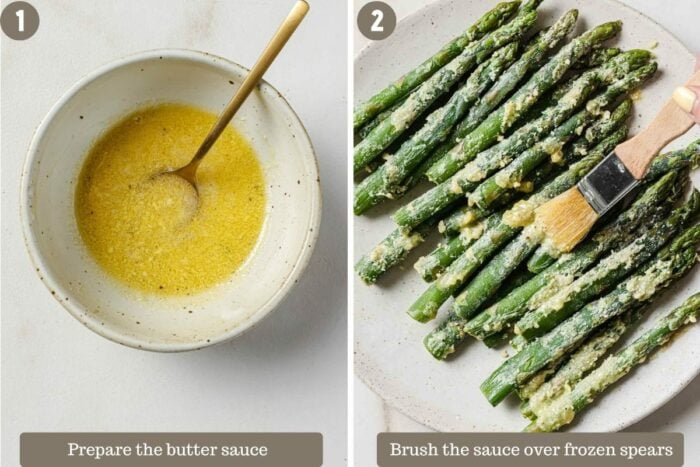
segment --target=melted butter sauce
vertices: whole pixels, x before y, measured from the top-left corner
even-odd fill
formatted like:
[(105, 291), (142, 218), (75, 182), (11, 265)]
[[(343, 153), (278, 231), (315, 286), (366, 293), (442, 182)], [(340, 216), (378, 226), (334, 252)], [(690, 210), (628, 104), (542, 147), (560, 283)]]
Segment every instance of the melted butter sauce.
[(226, 128), (197, 170), (199, 201), (191, 186), (183, 180), (172, 175), (154, 176), (166, 170), (183, 166), (189, 161), (217, 117), (197, 108), (176, 104), (162, 104), (134, 112), (112, 126), (94, 145), (87, 155), (79, 177), (75, 197), (75, 211), (80, 234), (91, 255), (108, 274), (130, 287), (148, 293), (167, 295), (184, 295), (199, 292), (225, 281), (242, 265), (254, 247), (262, 227), (265, 211), (265, 185), (263, 172), (256, 154), (243, 137), (231, 125)]

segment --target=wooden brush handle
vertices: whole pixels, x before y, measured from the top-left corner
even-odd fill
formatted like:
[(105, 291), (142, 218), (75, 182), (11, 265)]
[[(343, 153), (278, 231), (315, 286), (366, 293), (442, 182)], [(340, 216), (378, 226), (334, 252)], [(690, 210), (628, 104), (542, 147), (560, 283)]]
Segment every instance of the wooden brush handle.
[[(618, 145), (615, 150), (616, 154), (635, 178), (639, 180), (643, 177), (651, 161), (659, 152), (664, 147), (672, 140), (686, 132), (696, 121), (672, 99), (667, 102), (648, 127), (632, 138)], [(700, 69), (691, 78), (686, 85), (700, 85)]]

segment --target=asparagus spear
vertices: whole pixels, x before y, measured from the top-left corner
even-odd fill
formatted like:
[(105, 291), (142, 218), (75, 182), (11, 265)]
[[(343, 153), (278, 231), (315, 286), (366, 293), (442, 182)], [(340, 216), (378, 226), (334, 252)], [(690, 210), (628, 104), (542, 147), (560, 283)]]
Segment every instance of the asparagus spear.
[(641, 264), (649, 258), (681, 228), (694, 218), (700, 209), (700, 193), (694, 191), (689, 201), (675, 211), (666, 219), (625, 247), (613, 253), (570, 284), (562, 288), (548, 300), (526, 313), (515, 326), (515, 333), (529, 341), (548, 332), (579, 309), (594, 297), (606, 291), (628, 274), (630, 267), (634, 264)]
[(435, 216), (411, 231), (407, 231), (403, 229), (397, 228), (386, 237), (369, 253), (363, 256), (354, 267), (360, 278), (369, 285), (375, 283), (379, 278), (383, 274), (391, 268), (399, 263), (414, 249), (423, 242), (432, 229), (439, 220), (439, 216)]
[(546, 109), (556, 105), (563, 96), (570, 91), (573, 85), (586, 71), (590, 71), (590, 69), (585, 70), (569, 70), (564, 79), (557, 83), (557, 85), (551, 89), (541, 98), (525, 113), (520, 117), (519, 122), (527, 122), (539, 118)]
[[(409, 252), (422, 243), (439, 216), (437, 216), (411, 231), (406, 231), (399, 228), (390, 233), (369, 255), (365, 255), (355, 267), (358, 274), (368, 284), (374, 283), (383, 273), (403, 260)], [(461, 254), (468, 245), (460, 247), (460, 239), (451, 238), (443, 251), (436, 253), (438, 262), (445, 267)], [(486, 210), (475, 208), (470, 208), (470, 213), (463, 214), (471, 219), (459, 228), (466, 227), (468, 224), (484, 218), (493, 213)], [(551, 171), (551, 165), (539, 169), (539, 173), (534, 175), (531, 181), (535, 186), (540, 184)], [(683, 152), (680, 151), (676, 154), (669, 154), (665, 157), (672, 157), (678, 163), (669, 165), (670, 168), (679, 168), (684, 166), (686, 160)], [(428, 271), (426, 266), (426, 271), (420, 273), (425, 275), (426, 280), (432, 281), (437, 274), (441, 273), (445, 268)], [(451, 233), (460, 233), (458, 229)], [(664, 166), (668, 165), (664, 162)]]
[(622, 52), (620, 48), (614, 47), (600, 47), (592, 50), (590, 54), (584, 57), (575, 64), (574, 68), (582, 68), (582, 69), (599, 66), (615, 56), (619, 55)]
[(700, 139), (697, 139), (684, 148), (679, 150), (673, 151), (654, 159), (647, 173), (644, 178), (645, 180), (653, 180), (670, 171), (675, 170), (679, 170), (700, 165)]
[[(545, 243), (536, 250), (528, 261), (527, 268), (534, 273), (538, 273), (542, 271), (556, 260), (560, 253), (549, 244)], [(697, 152), (700, 151), (700, 140), (678, 153), (678, 156), (685, 157), (685, 154), (689, 153), (691, 158), (694, 151), (697, 157)], [(593, 126), (587, 130), (586, 135), (587, 138), (595, 138), (595, 135), (590, 133), (596, 130)]]
[(427, 167), (423, 168), (423, 174), (436, 162), (444, 156), (462, 139), (478, 127), (481, 122), (509, 95), (527, 74), (543, 65), (552, 50), (560, 44), (574, 28), (578, 15), (578, 10), (571, 10), (561, 17), (556, 23), (546, 30), (535, 36), (521, 57), (512, 65), (508, 69), (470, 111), (468, 115), (455, 128), (449, 138), (438, 147), (430, 158), (430, 163), (426, 163)]
[(480, 237), (484, 232), (493, 228), (500, 222), (500, 218), (496, 215), (492, 215), (484, 221), (462, 229), (459, 234), (450, 239), (443, 245), (438, 246), (435, 250), (428, 255), (420, 258), (415, 264), (414, 267), (424, 280), (428, 282), (432, 282), (456, 259)]
[[(391, 179), (387, 179), (385, 172), (374, 174), (364, 180), (355, 190), (354, 211), (358, 215), (387, 198), (392, 199), (402, 195), (418, 183), (426, 172), (439, 157), (435, 155), (425, 158), (425, 154), (408, 152), (394, 168)], [(490, 107), (484, 110), (485, 114), (478, 118), (483, 119), (505, 96), (511, 90), (526, 71), (535, 67), (537, 60), (541, 61), (552, 47), (556, 46), (573, 28), (576, 22), (577, 12), (573, 11), (566, 14), (533, 46), (527, 50), (519, 60), (515, 63), (502, 75), (485, 96), (481, 98), (478, 108), (484, 108), (483, 103), (489, 103)], [(450, 138), (456, 138), (465, 130), (460, 130), (465, 122), (461, 122), (457, 127)], [(474, 112), (475, 106), (470, 112)]]
[[(474, 223), (493, 214), (493, 211), (477, 209), (471, 209), (471, 218), (470, 225), (465, 225), (461, 227), (457, 234), (443, 244), (439, 246), (429, 254), (419, 259), (414, 266), (423, 279), (429, 282), (433, 281), (439, 275), (458, 257), (472, 244), (475, 239), (475, 234), (489, 228), (489, 226), (484, 227), (483, 223)], [(536, 186), (539, 187), (548, 179), (553, 167), (548, 165), (538, 172), (532, 179), (524, 183), (524, 185), (529, 185), (531, 189)], [(509, 193), (514, 196), (503, 196), (500, 201), (504, 202), (502, 207), (509, 205), (516, 193), (514, 190)]]
[[(446, 301), (449, 296), (460, 288), (476, 269), (488, 259), (497, 249), (510, 240), (523, 228), (512, 223), (510, 210), (502, 214), (493, 214), (499, 220), (494, 227), (486, 231), (458, 258), (448, 267), (444, 274), (429, 287), (408, 310), (408, 314), (418, 321), (425, 322), (434, 318), (439, 307)], [(591, 154), (572, 166), (566, 171), (529, 198), (531, 205), (540, 205), (574, 185), (582, 177), (607, 153), (607, 146), (605, 151), (595, 151)]]
[(466, 205), (454, 211), (447, 217), (438, 224), (439, 232), (448, 236), (457, 233), (464, 227), (468, 226), (492, 213), (494, 209), (499, 209), (503, 207), (512, 205), (522, 193), (528, 193), (532, 192), (534, 187), (541, 185), (554, 172), (558, 170), (558, 164), (546, 163), (535, 169), (528, 180), (521, 182), (519, 187), (508, 190), (486, 209), (475, 206)]
[(501, 286), (490, 300), (494, 303), (508, 295), (512, 291), (532, 278), (533, 274), (523, 267), (514, 272), (509, 276), (507, 281), (503, 282)]
[[(621, 49), (617, 49), (613, 47), (602, 47), (599, 43), (589, 54), (584, 56), (580, 61), (569, 70), (568, 75), (564, 81), (556, 87), (543, 99), (533, 106), (531, 110), (537, 115), (548, 107), (557, 103), (568, 91), (579, 76), (590, 68), (597, 68), (623, 52)], [(605, 49), (616, 49), (606, 57), (598, 52)], [(576, 66), (582, 63), (586, 63), (586, 66)], [(594, 54), (596, 54), (596, 58), (592, 59)]]
[(473, 131), (467, 135), (461, 142), (427, 172), (428, 179), (436, 183), (440, 183), (446, 180), (477, 154), (490, 146), (515, 123), (518, 118), (531, 108), (540, 97), (563, 77), (566, 72), (575, 61), (589, 52), (593, 46), (617, 34), (621, 27), (621, 22), (610, 22), (597, 27), (574, 39), (560, 50), (549, 62), (542, 67), (506, 102), (496, 110)]
[(557, 106), (549, 109), (539, 118), (525, 125), (499, 144), (481, 153), (472, 161), (447, 180), (401, 208), (394, 214), (394, 219), (401, 227), (410, 228), (419, 224), (429, 217), (453, 204), (465, 194), (475, 189), (485, 178), (506, 165), (519, 153), (535, 143), (538, 139), (568, 118), (578, 106), (582, 105), (601, 79), (611, 83), (605, 91), (588, 103), (586, 112), (597, 113), (616, 98), (637, 86), (654, 74), (657, 64), (652, 63), (635, 68), (649, 59), (649, 52), (640, 50), (626, 53), (617, 57), (603, 67), (582, 75), (575, 86), (562, 98)]
[(355, 171), (360, 170), (381, 154), (383, 150), (405, 131), (407, 127), (440, 96), (448, 90), (468, 71), (476, 64), (484, 60), (496, 50), (508, 43), (519, 40), (534, 23), (537, 17), (536, 12), (532, 11), (518, 16), (511, 22), (503, 26), (480, 40), (469, 45), (455, 58), (420, 85), (418, 89), (409, 95), (405, 102), (398, 107), (388, 118), (380, 122), (354, 149), (353, 167)]
[(360, 140), (364, 140), (370, 133), (373, 129), (377, 127), (380, 123), (390, 117), (393, 112), (401, 106), (408, 96), (408, 95), (400, 99), (385, 110), (359, 128), (357, 134), (360, 138)]
[[(473, 228), (475, 222), (482, 219), (496, 210), (506, 206), (512, 206), (512, 202), (523, 192), (532, 192), (533, 188), (541, 186), (550, 176), (557, 164), (547, 163), (534, 170), (530, 180), (522, 180), (517, 188), (510, 188), (487, 208), (482, 208), (478, 206), (466, 206), (455, 211), (437, 225), (442, 234), (451, 235), (462, 230)], [(453, 238), (421, 259), (415, 264), (415, 268), (425, 281), (431, 281), (445, 270), (453, 260), (463, 253), (468, 245)]]
[[(571, 88), (573, 84), (579, 76), (590, 68), (598, 67), (621, 53), (622, 49), (616, 54), (611, 54), (606, 60), (600, 59), (590, 63), (591, 66), (577, 66), (583, 62), (587, 62), (595, 51), (601, 48), (594, 48), (591, 53), (581, 58), (577, 64), (568, 72), (565, 80), (553, 89), (542, 99), (535, 104), (526, 115), (526, 118), (530, 118), (533, 115), (539, 115), (546, 108), (556, 104)], [(600, 47), (599, 43), (596, 47)]]
[(671, 171), (647, 188), (626, 211), (621, 214), (592, 238), (572, 252), (562, 257), (545, 271), (535, 276), (529, 281), (516, 289), (501, 301), (491, 306), (466, 324), (463, 331), (479, 339), (483, 339), (492, 334), (499, 332), (518, 319), (530, 308), (535, 308), (561, 287), (565, 286), (578, 274), (587, 268), (606, 252), (629, 241), (633, 231), (657, 211), (665, 211), (667, 207), (681, 196), (683, 184), (677, 184), (678, 173)]
[[(469, 197), (469, 203), (483, 208), (487, 207), (510, 188), (519, 184), (523, 178), (548, 156), (557, 161), (563, 158), (562, 148), (574, 135), (582, 133), (586, 125), (590, 124), (596, 117), (592, 112), (584, 109), (573, 116), (566, 122), (556, 129), (546, 138), (519, 156), (510, 164), (483, 182)], [(611, 113), (606, 113), (597, 120), (586, 132), (586, 138), (591, 137), (588, 141), (595, 143), (621, 125), (628, 117), (632, 107), (630, 99), (626, 99)]]
[(595, 397), (627, 374), (635, 367), (644, 362), (654, 351), (668, 342), (672, 336), (685, 326), (696, 322), (700, 309), (700, 294), (696, 294), (687, 299), (683, 304), (661, 319), (650, 329), (629, 345), (608, 359), (575, 386), (572, 391), (566, 393), (537, 411), (537, 419), (524, 430), (529, 432), (554, 431), (571, 422), (575, 416), (594, 401)]
[(689, 201), (673, 212), (667, 218), (623, 248), (611, 254), (570, 284), (562, 288), (550, 298), (523, 316), (515, 326), (515, 333), (529, 341), (549, 331), (592, 299), (608, 290), (627, 275), (632, 265), (643, 263), (667, 242), (679, 230), (695, 217), (700, 210), (700, 192), (694, 191)]
[(556, 370), (553, 376), (535, 388), (531, 383), (534, 380), (540, 379), (540, 373), (536, 374), (525, 386), (533, 386), (529, 391), (517, 391), (523, 402), (520, 408), (524, 416), (531, 418), (547, 404), (562, 394), (569, 388), (574, 387), (585, 375), (597, 365), (599, 361), (619, 340), (632, 323), (636, 322), (643, 314), (640, 306), (604, 325), (587, 340), (568, 357), (565, 364)]
[[(609, 119), (603, 119), (586, 130), (585, 135), (583, 135), (573, 144), (572, 151), (575, 154), (585, 154), (585, 143), (596, 139), (607, 130), (606, 126), (610, 126), (615, 119), (620, 118), (626, 118), (625, 114), (629, 112), (632, 106), (631, 99), (626, 99), (611, 116)], [(560, 253), (546, 243), (538, 248), (529, 259), (527, 267), (532, 273), (538, 273), (542, 271), (556, 260)], [(619, 111), (620, 115), (616, 115)]]
[[(450, 138), (454, 140), (450, 147), (460, 138), (476, 127), (464, 128), (472, 122), (479, 123), (504, 98), (526, 71), (535, 67), (546, 55), (550, 48), (559, 43), (574, 26), (577, 15), (577, 11), (571, 11), (564, 15), (550, 30), (543, 34), (542, 41), (535, 44), (531, 50), (526, 51), (523, 57), (511, 67), (481, 100), (479, 105), (471, 110), (467, 119), (459, 124)], [(383, 175), (378, 173), (368, 178), (356, 188), (354, 204), (354, 213), (359, 214), (384, 199), (397, 196), (396, 189), (389, 186)], [(399, 195), (417, 183), (440, 156), (441, 149), (437, 148), (436, 153), (429, 157), (418, 166), (416, 175), (408, 175), (419, 161), (413, 160), (400, 164), (395, 171), (395, 180), (404, 176), (411, 179), (401, 184)], [(601, 27), (598, 35), (610, 33), (611, 27)], [(533, 61), (522, 61), (528, 57)], [(472, 115), (475, 111), (479, 115)]]
[[(500, 301), (488, 307), (485, 311), (468, 321), (458, 318), (454, 313), (434, 331), (425, 338), (426, 346), (436, 358), (444, 359), (468, 334), (483, 340), (503, 332), (509, 324), (518, 319), (526, 311), (529, 304), (535, 302), (537, 293), (547, 287), (557, 290), (559, 280), (565, 282), (578, 272), (583, 270), (595, 261), (600, 255), (625, 241), (633, 230), (641, 223), (658, 211), (663, 212), (681, 196), (683, 189), (682, 184), (677, 184), (678, 175), (671, 166), (666, 166), (671, 171), (640, 195), (630, 208), (586, 243), (573, 252), (564, 256), (548, 270), (532, 278), (515, 289)], [(675, 168), (680, 170), (687, 159), (671, 158), (679, 163)], [(657, 167), (667, 164), (656, 162), (667, 157), (661, 156), (654, 161)]]
[[(562, 366), (562, 362), (567, 358), (563, 358), (551, 363), (539, 371), (523, 384), (517, 387), (515, 391), (517, 396), (522, 400), (520, 406), (521, 412), (524, 416), (529, 418), (527, 411), (527, 400), (542, 387), (552, 375), (556, 373)], [(579, 349), (574, 350), (578, 351)]]
[[(390, 233), (369, 255), (365, 255), (355, 266), (359, 276), (368, 284), (374, 283), (383, 273), (403, 260), (409, 252), (422, 243), (429, 231), (435, 224), (440, 215), (430, 219), (413, 230), (409, 231), (399, 228)], [(446, 266), (456, 257), (460, 255), (468, 245), (461, 242), (464, 238), (452, 238), (445, 247), (444, 251), (437, 253), (439, 257), (438, 261)], [(537, 169), (531, 180), (524, 182), (521, 189), (541, 184), (551, 172), (552, 166)], [(473, 221), (485, 218), (494, 212), (489, 210), (473, 209), (474, 213)], [(432, 280), (445, 268), (431, 271), (426, 277), (433, 277), (425, 280)], [(505, 204), (509, 204), (504, 196)]]
[(390, 188), (391, 194), (390, 199), (395, 199), (402, 196), (412, 189), (422, 181), (426, 180), (425, 175), (426, 171), (439, 159), (439, 155), (434, 150), (431, 155), (422, 161), (401, 183), (401, 184)]
[(521, 384), (546, 365), (564, 355), (582, 341), (596, 328), (610, 319), (621, 315), (641, 303), (646, 302), (691, 269), (695, 262), (697, 244), (700, 240), (700, 226), (693, 226), (682, 233), (669, 245), (662, 250), (653, 260), (639, 271), (619, 284), (614, 290), (604, 297), (590, 303), (544, 336), (527, 344), (521, 351), (506, 361), (481, 384), (481, 391), (492, 405), (500, 403), (517, 385)]
[[(355, 266), (356, 272), (368, 285), (376, 282), (380, 276), (394, 266), (398, 264), (414, 249), (424, 241), (436, 221), (434, 219), (422, 224), (412, 231), (408, 231), (398, 228), (393, 231), (368, 254), (364, 256)], [(440, 260), (449, 263), (462, 252), (474, 240), (473, 236), (477, 233), (474, 229), (468, 232), (465, 228), (461, 235), (449, 240), (449, 246), (445, 246), (446, 250), (441, 250)], [(455, 251), (459, 242), (459, 254)], [(453, 258), (448, 259), (452, 254)]]
[[(456, 298), (453, 307), (453, 311), (458, 317), (466, 320), (472, 317), (486, 300), (494, 294), (500, 285), (537, 247), (541, 239), (539, 232), (534, 231), (535, 226), (529, 226), (522, 231), (519, 236), (510, 243), (493, 258), (474, 278)], [(627, 134), (627, 126), (621, 128), (606, 139), (607, 145), (606, 149), (611, 149), (624, 140)]]
[[(459, 232), (464, 228), (472, 225), (480, 220), (494, 211), (494, 207), (499, 208), (512, 205), (519, 197), (522, 192), (518, 189), (513, 188), (505, 193), (492, 205), (485, 209), (477, 206), (471, 206), (467, 204), (456, 209), (447, 217), (441, 221), (438, 225), (439, 232), (446, 236), (451, 236)], [(546, 164), (544, 167), (550, 171), (554, 168), (553, 164)], [(524, 187), (529, 191), (529, 184)]]
[(438, 309), (449, 297), (453, 293), (458, 290), (471, 273), (484, 261), (504, 242), (510, 240), (517, 230), (508, 226), (502, 222), (501, 214), (492, 214), (486, 221), (488, 225), (493, 223), (494, 227), (482, 233), (480, 237), (466, 249), (464, 253), (452, 262), (443, 274), (434, 282), (429, 287), (407, 311), (410, 316), (420, 322), (426, 322), (434, 318)]
[(447, 44), (434, 55), (417, 67), (407, 73), (399, 79), (357, 107), (354, 112), (353, 121), (354, 128), (358, 128), (375, 116), (395, 103), (425, 81), (437, 71), (457, 56), (470, 44), (482, 38), (490, 32), (501, 26), (517, 9), (520, 3), (519, 1), (512, 1), (498, 4), (480, 18), (476, 22), (460, 35)]
[(507, 331), (505, 331), (500, 333), (490, 336), (482, 341), (485, 346), (489, 348), (496, 348), (502, 344), (502, 343), (508, 339), (509, 335)]
[(361, 258), (355, 266), (355, 269), (360, 278), (367, 284), (374, 284), (380, 276), (389, 269), (403, 260), (408, 253), (424, 241), (432, 226), (427, 224), (418, 228), (413, 231), (407, 232), (401, 229), (396, 229), (383, 240), (369, 253)]
[[(492, 299), (493, 302), (496, 302), (509, 294), (513, 290), (529, 280), (534, 275), (525, 269), (514, 273), (509, 277), (507, 282), (497, 292)], [(481, 342), (489, 348), (496, 348), (509, 338), (509, 333), (506, 331), (493, 335)]]
[[(426, 111), (422, 114), (395, 140), (384, 150), (380, 156), (376, 158), (361, 171), (355, 174), (359, 176), (365, 176), (374, 172), (383, 165), (385, 161), (392, 157), (401, 147), (408, 140), (420, 129), (425, 125), (431, 114), (447, 104), (452, 95), (463, 83), (457, 83), (453, 87), (438, 98), (428, 107)], [(362, 127), (360, 131), (364, 130), (366, 126), (371, 126), (362, 137), (356, 140), (356, 144), (366, 137), (366, 135), (382, 121), (389, 117), (393, 111), (399, 107), (406, 99), (403, 100), (391, 108), (383, 112), (366, 125)]]
[(524, 12), (533, 11), (537, 9), (543, 1), (544, 0), (528, 0), (520, 7), (520, 12)]
[[(584, 374), (597, 364), (597, 359), (603, 356), (615, 343), (615, 336), (620, 334), (631, 324), (638, 320), (643, 314), (644, 307), (640, 305), (624, 315), (605, 325), (578, 348), (567, 358), (549, 365), (545, 369), (541, 370), (523, 385), (517, 389), (517, 393), (523, 402), (521, 406), (521, 412), (527, 417), (531, 417), (528, 400), (538, 393), (546, 393), (548, 396), (537, 396), (541, 399), (536, 399), (536, 405), (546, 398), (551, 398), (561, 389), (572, 386), (584, 376)], [(637, 229), (638, 234), (643, 234), (665, 218), (672, 205), (675, 203), (675, 199), (671, 201), (663, 200), (661, 205), (668, 205), (669, 209), (658, 209), (648, 217), (644, 225)], [(562, 366), (561, 363), (566, 359), (566, 364)], [(553, 378), (548, 377), (556, 372)], [(684, 190), (678, 189), (678, 194)], [(530, 277), (535, 274), (530, 273)]]
[(407, 172), (407, 165), (415, 165), (415, 161), (421, 161), (441, 141), (445, 139), (455, 123), (466, 113), (468, 109), (505, 68), (515, 59), (519, 46), (518, 42), (512, 42), (497, 50), (490, 59), (479, 65), (462, 86), (452, 95), (447, 103), (430, 114), (425, 123), (412, 137), (402, 144), (398, 151), (387, 162), (385, 168), (376, 176), (382, 178), (385, 186), (390, 187), (396, 186), (404, 179)]

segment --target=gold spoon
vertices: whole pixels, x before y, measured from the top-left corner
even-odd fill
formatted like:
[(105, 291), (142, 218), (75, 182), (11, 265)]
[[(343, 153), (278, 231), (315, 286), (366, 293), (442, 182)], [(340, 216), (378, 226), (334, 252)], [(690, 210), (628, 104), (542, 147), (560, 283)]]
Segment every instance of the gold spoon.
[(197, 168), (212, 146), (257, 84), (303, 19), (310, 7), (305, 0), (298, 0), (287, 17), (279, 27), (248, 74), (240, 87), (231, 99), (207, 135), (190, 162), (183, 167), (162, 173), (180, 177), (189, 183), (197, 194), (197, 180), (196, 176)]

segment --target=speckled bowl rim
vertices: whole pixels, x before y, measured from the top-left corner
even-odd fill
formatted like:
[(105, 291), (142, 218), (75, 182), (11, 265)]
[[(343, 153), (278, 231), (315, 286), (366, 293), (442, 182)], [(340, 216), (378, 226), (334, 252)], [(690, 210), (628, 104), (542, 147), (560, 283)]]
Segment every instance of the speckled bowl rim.
[[(243, 334), (271, 313), (293, 288), (309, 263), (317, 241), (321, 219), (322, 201), (318, 163), (308, 132), (297, 114), (284, 96), (273, 86), (263, 79), (259, 84), (265, 95), (275, 94), (303, 132), (296, 138), (312, 172), (310, 178), (319, 182), (312, 182), (310, 199), (311, 209), (307, 224), (299, 227), (305, 229), (306, 237), (295, 261), (284, 281), (261, 306), (232, 329), (206, 341), (201, 340), (183, 343), (159, 343), (128, 336), (100, 325), (89, 312), (73, 301), (57, 300), (75, 319), (95, 333), (116, 343), (136, 349), (160, 352), (179, 352), (195, 350), (225, 342)], [(26, 155), (20, 181), (20, 219), (25, 244), (35, 271), (46, 288), (60, 293), (56, 295), (66, 296), (68, 293), (53, 276), (37, 246), (37, 237), (29, 220), (30, 182), (33, 176), (38, 145), (51, 123), (69, 101), (85, 87), (97, 79), (122, 67), (145, 60), (162, 59), (176, 59), (230, 70), (245, 75), (250, 69), (228, 59), (210, 53), (189, 49), (168, 48), (148, 50), (127, 55), (103, 65), (85, 75), (66, 91), (51, 108), (36, 129)]]
[[(658, 399), (639, 412), (623, 421), (617, 421), (610, 424), (608, 431), (613, 432), (620, 431), (644, 419), (665, 405), (683, 391), (700, 373), (700, 366), (694, 377), (689, 378), (681, 383), (664, 397)], [(435, 430), (441, 430), (428, 420), (423, 420), (413, 414), (400, 404), (397, 398), (387, 398), (382, 395), (383, 391), (366, 375), (359, 371), (355, 371), (355, 373), (363, 383), (384, 400), (390, 406), (416, 422)], [(671, 37), (691, 58), (696, 57), (676, 35), (649, 16), (618, 0), (602, 0), (612, 3), (637, 15), (652, 23)], [(435, 4), (445, 0), (431, 0), (423, 6), (403, 17), (397, 24), (397, 29), (403, 21), (407, 21), (418, 15), (424, 14), (428, 9), (433, 8)], [(354, 64), (364, 56), (369, 50), (375, 46), (376, 42), (370, 42), (355, 54), (353, 60)]]

